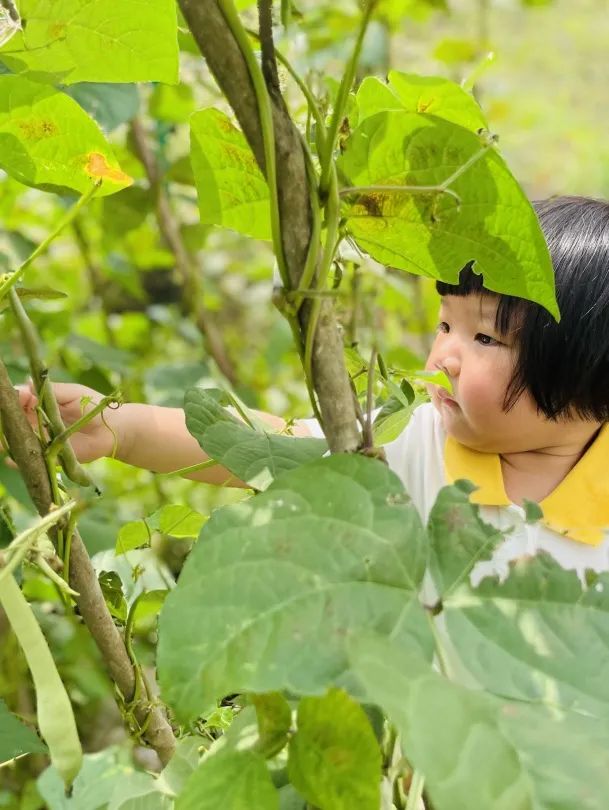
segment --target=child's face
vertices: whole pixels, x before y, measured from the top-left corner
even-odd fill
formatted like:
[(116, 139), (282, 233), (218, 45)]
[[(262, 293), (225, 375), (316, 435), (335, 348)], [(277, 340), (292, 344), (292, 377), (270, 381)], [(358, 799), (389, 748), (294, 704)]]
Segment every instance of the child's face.
[(520, 452), (542, 448), (554, 443), (560, 437), (561, 423), (551, 421), (537, 411), (532, 397), (525, 391), (508, 413), (503, 410), (504, 397), (517, 360), (517, 345), (512, 336), (502, 337), (495, 328), (495, 318), (498, 302), (498, 298), (472, 294), (464, 297), (443, 295), (440, 311), (438, 331), (425, 367), (429, 370), (443, 369), (453, 384), (453, 398), (447, 398), (447, 392), (437, 386), (428, 386), (432, 402), (441, 415), (444, 429), (459, 442), (473, 449), (497, 453)]

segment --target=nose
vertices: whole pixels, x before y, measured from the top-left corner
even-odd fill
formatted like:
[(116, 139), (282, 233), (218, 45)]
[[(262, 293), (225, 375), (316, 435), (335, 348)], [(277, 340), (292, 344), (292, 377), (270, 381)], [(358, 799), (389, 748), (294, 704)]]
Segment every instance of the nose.
[(451, 336), (445, 335), (438, 335), (434, 345), (431, 350), (426, 366), (429, 370), (442, 370), (449, 378), (454, 379), (459, 376), (461, 367), (461, 360), (459, 351), (455, 341), (450, 339)]

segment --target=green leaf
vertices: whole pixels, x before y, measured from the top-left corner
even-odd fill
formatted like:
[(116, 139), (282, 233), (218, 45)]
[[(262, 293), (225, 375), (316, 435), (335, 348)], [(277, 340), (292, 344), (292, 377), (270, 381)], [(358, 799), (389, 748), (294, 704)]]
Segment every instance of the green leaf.
[(337, 165), (347, 187), (392, 186), (436, 186), (444, 182), (471, 159), (478, 157), (450, 186), (461, 202), (446, 193), (430, 192), (420, 193), (379, 191), (350, 194), (343, 209), (349, 231), (360, 247), (381, 263), (455, 284), (463, 267), (473, 259), (475, 271), (482, 274), (487, 289), (533, 300), (558, 316), (554, 292), (554, 275), (547, 247), (533, 209), (502, 159), (492, 147), (482, 154), (483, 139), (455, 124), (430, 115), (393, 111), (378, 113), (366, 119), (349, 138)]
[(55, 768), (51, 766), (44, 771), (37, 780), (37, 787), (44, 801), (44, 807), (48, 810), (106, 810), (110, 801), (117, 781), (124, 775), (133, 773), (132, 767), (126, 764), (127, 752), (123, 753), (113, 747), (97, 753), (84, 755), (83, 766), (74, 781), (70, 797), (66, 796), (65, 784)]
[(117, 538), (115, 552), (118, 556), (134, 549), (139, 548), (150, 544), (151, 534), (145, 521), (139, 520), (129, 522), (123, 525), (120, 530)]
[(18, 718), (8, 710), (4, 701), (0, 699), (0, 764), (29, 753), (45, 753), (47, 750), (46, 746), (33, 730), (28, 727)]
[(218, 810), (220, 796), (222, 810), (266, 810), (278, 810), (279, 804), (278, 795), (267, 770), (264, 759), (258, 754), (250, 751), (222, 751), (205, 759), (188, 780), (182, 792), (175, 802), (175, 810)]
[(522, 504), (525, 512), (525, 519), (527, 523), (535, 523), (543, 518), (543, 511), (537, 502), (523, 498)]
[(496, 529), (480, 520), (478, 507), (470, 502), (469, 495), (477, 488), (469, 481), (459, 480), (454, 485), (442, 488), (429, 515), (428, 526), (431, 548), (430, 570), (440, 597), (443, 598), (462, 582), (466, 580), (477, 562), (482, 559), (488, 559), (496, 545), (504, 538)]
[(52, 75), (65, 84), (80, 82), (129, 82), (160, 81), (174, 84), (178, 79), (178, 60), (177, 27), (175, 4), (170, 0), (124, 0), (118, 12), (104, 0), (20, 0), (19, 11), (26, 24), (0, 51), (0, 59), (16, 73), (28, 71)]
[(382, 445), (387, 444), (397, 439), (406, 427), (415, 409), (427, 399), (419, 395), (411, 403), (405, 406), (402, 400), (394, 396), (390, 397), (380, 410), (373, 424), (373, 435), (375, 444)]
[(598, 575), (587, 588), (582, 586), (575, 572), (562, 569), (549, 555), (540, 553), (537, 557), (524, 558), (512, 563), (509, 577), (502, 583), (495, 577), (487, 577), (474, 589), (466, 582), (443, 602), (448, 635), (467, 669), (482, 686), (493, 693), (516, 699), (546, 702), (583, 713), (609, 718), (609, 679), (605, 676), (609, 669), (609, 574)]
[(298, 710), (298, 730), (290, 740), (288, 766), (290, 780), (299, 792), (312, 804), (326, 810), (378, 810), (380, 801), (381, 753), (374, 734), (364, 710), (343, 691), (332, 688), (324, 697), (302, 697)]
[(110, 571), (102, 571), (98, 577), (99, 583), (107, 606), (112, 616), (118, 619), (123, 623), (126, 621), (128, 610), (120, 576), (116, 572)]
[(97, 121), (104, 131), (111, 132), (123, 123), (127, 123), (138, 113), (139, 105), (139, 96), (137, 86), (133, 84), (116, 85), (118, 84), (85, 82), (75, 84), (65, 89), (65, 93), (70, 96), (93, 118)]
[(405, 649), (394, 651), (386, 640), (361, 636), (352, 639), (350, 647), (352, 664), (372, 700), (382, 707), (401, 734), (404, 753), (411, 763), (425, 774), (426, 786), (435, 810), (470, 810), (474, 808), (556, 810), (571, 808), (601, 810), (606, 804), (607, 769), (609, 765), (608, 727), (589, 718), (559, 713), (553, 716), (538, 707), (502, 701), (480, 692), (470, 691), (451, 683)]
[(319, 692), (331, 685), (352, 686), (345, 650), (347, 638), (372, 627), (398, 644), (414, 644), (431, 654), (429, 628), (416, 596), (426, 566), (426, 541), (418, 514), (406, 495), (398, 478), (381, 462), (355, 455), (336, 455), (318, 460), (283, 475), (264, 493), (244, 502), (213, 511), (185, 565), (175, 588), (168, 596), (159, 620), (158, 666), (163, 695), (182, 719), (191, 719), (207, 709), (217, 697), (233, 692), (266, 692), (285, 689), (302, 694)]
[(240, 421), (218, 404), (213, 395), (200, 388), (194, 388), (187, 391), (184, 398), (184, 407), (187, 428), (207, 455), (221, 464), (241, 480), (258, 489), (265, 489), (276, 476), (283, 472), (294, 468), (322, 455), (328, 449), (324, 439), (300, 438), (257, 431)]
[(154, 513), (147, 521), (150, 527), (164, 534), (177, 538), (193, 538), (198, 537), (200, 530), (208, 518), (193, 510), (188, 506), (176, 504), (166, 504)]
[(173, 123), (181, 123), (187, 121), (195, 108), (194, 96), (192, 87), (186, 83), (173, 86), (165, 84), (159, 84), (155, 88), (151, 96), (149, 104), (149, 111), (150, 115), (162, 121)]
[(401, 110), (438, 117), (475, 132), (481, 129), (488, 129), (488, 124), (478, 104), (473, 96), (456, 83), (440, 77), (427, 77), (391, 70), (389, 74), (387, 84), (374, 77), (366, 77), (357, 92), (357, 101), (359, 112), (359, 122), (379, 112), (390, 110)]
[(274, 756), (283, 749), (287, 742), (292, 722), (292, 715), (289, 703), (279, 692), (273, 692), (257, 695), (252, 695), (251, 700), (256, 710), (258, 724), (259, 738), (256, 748), (261, 754), (267, 758)]
[(191, 160), (197, 188), (201, 223), (225, 227), (256, 238), (270, 240), (271, 233), (268, 185), (242, 132), (236, 128), (225, 114), (213, 108), (208, 108), (195, 113), (191, 118)]
[(451, 381), (445, 373), (441, 371), (435, 371), (417, 370), (408, 373), (409, 378), (416, 381), (420, 381), (427, 384), (432, 384), (443, 388), (451, 394), (453, 393), (453, 386)]
[(102, 195), (111, 194), (130, 184), (133, 180), (120, 169), (109, 145), (96, 124), (72, 98), (49, 87), (14, 75), (0, 76), (0, 168), (22, 183), (48, 190), (63, 192), (67, 189), (83, 193), (89, 190), (97, 180), (102, 179), (102, 185), (97, 194)]
[(122, 775), (116, 781), (110, 802), (107, 806), (107, 810), (173, 810), (174, 806), (173, 799), (159, 790), (158, 781), (152, 774), (138, 772), (134, 772)]

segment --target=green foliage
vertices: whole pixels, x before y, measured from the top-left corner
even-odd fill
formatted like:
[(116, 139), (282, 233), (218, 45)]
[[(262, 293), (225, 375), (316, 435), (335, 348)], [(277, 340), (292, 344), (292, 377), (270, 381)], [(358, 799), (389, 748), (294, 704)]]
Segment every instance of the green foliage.
[(218, 797), (222, 797), (223, 808), (227, 810), (250, 810), (253, 796), (258, 810), (279, 810), (278, 796), (261, 756), (251, 751), (225, 751), (206, 758), (189, 779), (175, 806), (177, 810), (217, 810)]
[(393, 643), (420, 646), (424, 654), (431, 652), (428, 629), (416, 596), (426, 564), (425, 536), (419, 518), (396, 477), (382, 463), (356, 456), (331, 456), (295, 469), (276, 480), (262, 496), (212, 514), (181, 574), (178, 585), (167, 598), (160, 619), (158, 662), (162, 693), (181, 719), (190, 720), (208, 708), (216, 698), (233, 691), (267, 692), (283, 688), (301, 694), (315, 693), (337, 683), (354, 686), (344, 648), (350, 637), (371, 629), (393, 639)]
[(4, 763), (27, 753), (46, 753), (46, 747), (33, 731), (14, 715), (8, 711), (4, 701), (0, 700), (0, 763)]
[(0, 164), (5, 171), (23, 183), (49, 190), (59, 191), (70, 189), (83, 193), (91, 188), (92, 183), (102, 179), (101, 194), (113, 193), (132, 181), (120, 168), (109, 145), (95, 124), (76, 102), (68, 96), (49, 87), (18, 76), (0, 76)]
[(202, 223), (224, 226), (253, 237), (271, 240), (269, 205), (269, 190), (265, 179), (257, 165), (253, 154), (243, 134), (231, 122), (225, 114), (213, 108), (196, 112), (191, 119), (191, 160), (198, 191), (200, 219)]
[(323, 454), (327, 448), (326, 440), (293, 437), (274, 434), (246, 425), (220, 406), (212, 395), (199, 388), (186, 391), (184, 405), (187, 427), (208, 456), (221, 464), (239, 479), (258, 489), (266, 489), (274, 478), (282, 472), (296, 467)]
[(0, 51), (0, 59), (16, 73), (42, 74), (66, 84), (81, 82), (123, 82), (152, 81), (177, 82), (178, 64), (175, 7), (171, 0), (150, 0), (146, 5), (146, 14), (142, 14), (142, 4), (136, 0), (126, 0), (121, 5), (120, 14), (112, 13), (104, 0), (20, 0), (19, 11), (26, 24)]
[[(499, 155), (485, 145), (485, 136), (479, 136), (436, 116), (398, 111), (378, 112), (365, 119), (351, 135), (338, 162), (338, 167), (348, 187), (365, 187), (361, 193), (354, 191), (343, 210), (349, 229), (359, 246), (380, 262), (456, 284), (461, 268), (475, 258), (475, 270), (484, 276), (485, 286), (492, 290), (534, 300), (558, 316), (554, 295), (553, 273), (548, 252), (534, 213), (524, 194)], [(459, 198), (440, 190), (417, 193), (383, 190), (386, 186), (439, 187), (453, 176), (450, 188)], [(467, 165), (467, 171), (459, 174), (460, 168)]]
[(290, 741), (288, 766), (291, 782), (308, 801), (315, 806), (340, 810), (356, 807), (366, 810), (378, 810), (380, 797), (381, 754), (374, 734), (363, 709), (344, 692), (333, 689), (324, 696), (303, 698), (299, 703), (297, 723), (298, 729)]
[[(128, 400), (184, 409), (188, 428), (206, 454), (259, 493), (230, 492), (101, 460), (91, 469), (101, 494), (78, 524), (94, 561), (107, 607), (128, 643), (131, 661), (147, 673), (158, 663), (163, 698), (181, 723), (175, 756), (159, 775), (134, 765), (129, 740), (109, 748), (123, 726), (109, 708), (116, 694), (70, 600), (60, 598), (52, 581), (28, 561), (21, 572), (23, 592), (34, 605), (75, 711), (85, 750), (90, 750), (69, 796), (53, 766), (34, 781), (39, 761), (25, 756), (3, 769), (8, 785), (0, 799), (11, 810), (39, 809), (36, 787), (49, 810), (183, 810), (190, 808), (284, 810), (412, 807), (421, 777), (434, 810), (605, 808), (608, 769), (607, 574), (589, 575), (585, 584), (544, 555), (520, 561), (473, 586), (472, 572), (492, 556), (503, 536), (481, 521), (467, 481), (442, 490), (425, 529), (397, 478), (379, 462), (359, 456), (324, 457), (326, 442), (271, 432), (249, 408), (302, 417), (311, 413), (289, 325), (269, 305), (273, 274), (269, 186), (201, 62), (192, 36), (170, 0), (126, 0), (115, 10), (101, 0), (20, 0), (21, 28), (3, 7), (0, 13), (0, 199), (0, 272), (11, 273), (54, 231), (74, 193), (87, 194), (102, 179), (95, 198), (31, 265), (16, 290), (38, 332), (52, 379), (89, 385), (107, 394), (120, 386)], [(532, 299), (557, 315), (550, 263), (534, 214), (488, 129), (515, 127), (527, 148), (518, 156), (518, 137), (506, 137), (506, 154), (520, 158), (520, 178), (554, 177), (556, 164), (528, 144), (535, 134), (551, 144), (555, 120), (537, 103), (518, 118), (492, 82), (478, 90), (488, 42), (449, 35), (444, 21), (422, 60), (413, 55), (428, 34), (422, 23), (443, 0), (380, 0), (362, 46), (357, 90), (341, 105), (336, 65), (346, 63), (362, 14), (356, 0), (340, 5), (282, 2), (274, 35), (318, 105), (311, 107), (281, 66), (280, 88), (310, 155), (310, 173), (318, 177), (324, 160), (337, 160), (341, 218), (329, 206), (330, 195), (311, 190), (320, 211), (321, 244), (333, 246), (332, 217), (336, 214), (337, 251), (312, 295), (332, 296), (345, 336), (347, 361), (360, 407), (378, 409), (372, 432), (377, 445), (397, 439), (423, 397), (417, 384), (437, 307), (432, 279), (455, 280), (462, 265), (473, 259), (488, 288)], [(17, 719), (36, 699), (14, 639), (0, 627), (0, 760), (46, 751), (37, 735)], [(32, 504), (17, 472), (0, 467), (0, 546), (31, 521)], [(9, 301), (2, 299), (0, 352), (15, 383), (31, 374)], [(210, 388), (222, 386), (207, 340), (208, 324), (216, 325), (235, 372), (234, 395), (219, 398)], [(389, 34), (406, 20), (409, 71), (390, 70)], [(569, 144), (595, 156), (595, 182), (604, 182), (603, 154), (570, 125)], [(337, 104), (339, 130), (334, 154), (317, 152)], [(380, 374), (361, 359), (373, 346), (384, 359)], [(429, 76), (431, 56), (449, 66), (450, 78)], [(251, 0), (239, 0), (244, 22), (256, 15)], [(526, 520), (539, 519), (539, 507), (527, 502)], [(59, 494), (72, 486), (58, 473)], [(231, 401), (241, 418), (222, 407)]]

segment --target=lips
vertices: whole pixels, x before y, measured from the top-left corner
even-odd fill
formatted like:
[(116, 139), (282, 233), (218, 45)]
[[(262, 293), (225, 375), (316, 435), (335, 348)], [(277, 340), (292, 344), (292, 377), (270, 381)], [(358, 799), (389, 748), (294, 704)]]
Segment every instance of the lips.
[(439, 387), (436, 389), (438, 400), (442, 402), (451, 403), (457, 405), (456, 400), (448, 394), (448, 392), (443, 388)]

